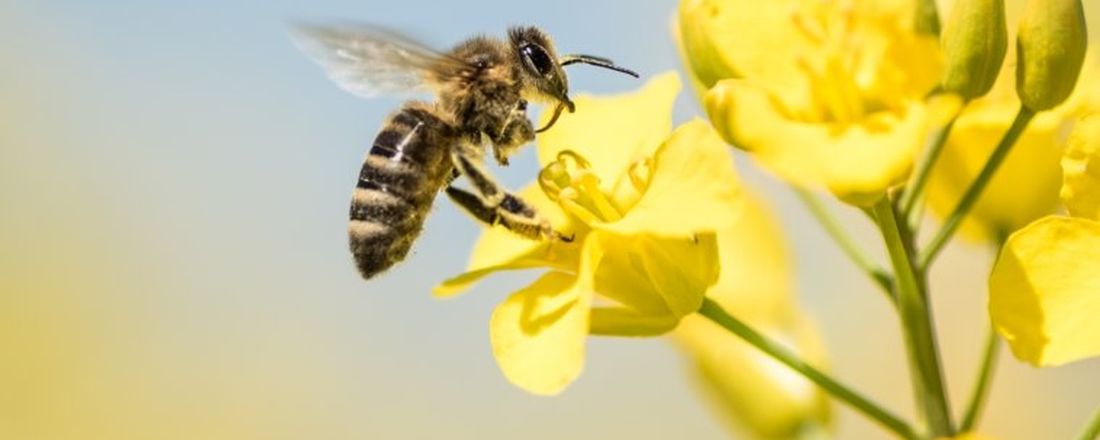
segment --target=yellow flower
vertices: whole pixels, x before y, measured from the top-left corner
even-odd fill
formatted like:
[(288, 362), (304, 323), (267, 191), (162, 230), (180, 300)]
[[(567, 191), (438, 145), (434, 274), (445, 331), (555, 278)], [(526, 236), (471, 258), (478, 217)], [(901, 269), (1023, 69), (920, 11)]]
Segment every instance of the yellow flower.
[(990, 301), (989, 308), (993, 325), (1008, 343), (1016, 357), (1037, 366), (1055, 366), (1100, 354), (1100, 295), (1100, 213), (1097, 209), (1100, 189), (1100, 116), (1095, 114), (1081, 121), (1072, 134), (1063, 163), (1065, 178), (1062, 194), (1071, 217), (1047, 216), (1012, 234), (1003, 248), (989, 280)]
[[(1062, 174), (1059, 163), (1066, 141), (1066, 135), (1075, 120), (1084, 114), (1100, 109), (1100, 74), (1095, 63), (1088, 63), (1080, 78), (1074, 94), (1064, 104), (1049, 111), (1041, 112), (1032, 120), (960, 227), (962, 237), (975, 241), (993, 241), (1010, 233), (1045, 215), (1054, 213), (1059, 206), (1058, 195)], [(1009, 127), (1020, 105), (1014, 89), (1014, 74), (1012, 69), (1003, 69), (992, 91), (984, 97), (971, 102), (958, 119), (929, 177), (927, 188), (927, 202), (932, 213), (939, 216), (949, 215), (962, 195), (975, 179), (989, 157), (1000, 138)], [(1015, 53), (1010, 53), (1008, 64), (1015, 64)]]
[[(672, 335), (688, 357), (700, 383), (700, 390), (710, 397), (718, 413), (735, 428), (745, 429), (755, 438), (798, 438), (802, 434), (828, 429), (831, 417), (829, 402), (823, 391), (803, 377), (703, 317), (687, 315)], [(784, 342), (802, 358), (819, 367), (825, 362), (825, 352), (812, 324), (802, 317), (792, 298), (790, 257), (774, 216), (759, 198), (748, 196), (744, 205), (744, 215), (717, 232), (722, 271), (719, 281), (707, 291), (707, 297), (721, 304), (724, 309), (752, 324), (755, 328), (775, 340)]]
[(543, 169), (538, 182), (519, 193), (549, 219), (557, 230), (575, 236), (572, 243), (524, 240), (498, 227), (487, 229), (474, 248), (468, 272), (441, 283), (435, 294), (446, 297), (467, 289), (480, 278), (500, 270), (540, 268), (548, 269), (536, 282), (512, 295), (494, 311), (490, 324), (493, 352), (505, 376), (513, 383), (535, 394), (557, 394), (579, 374), (583, 365), (586, 334), (642, 336), (662, 334), (674, 328), (683, 316), (697, 312), (707, 288), (717, 280), (719, 270), (715, 230), (734, 222), (739, 212), (739, 184), (725, 145), (706, 123), (696, 120), (671, 131), (671, 107), (681, 85), (674, 73), (655, 77), (640, 92), (609, 98), (577, 97), (577, 113), (562, 116), (553, 129), (539, 137), (538, 152)]
[(940, 79), (942, 60), (936, 38), (914, 32), (912, 15), (916, 6), (910, 1), (874, 2), (866, 0), (827, 2), (808, 0), (753, 2), (745, 0), (691, 0), (681, 3), (679, 30), (689, 67), (699, 84), (711, 87), (703, 100), (710, 120), (728, 142), (751, 153), (767, 167), (785, 179), (802, 186), (825, 186), (847, 203), (872, 205), (891, 187), (905, 182), (928, 128), (939, 116), (939, 109), (930, 109), (923, 99)]

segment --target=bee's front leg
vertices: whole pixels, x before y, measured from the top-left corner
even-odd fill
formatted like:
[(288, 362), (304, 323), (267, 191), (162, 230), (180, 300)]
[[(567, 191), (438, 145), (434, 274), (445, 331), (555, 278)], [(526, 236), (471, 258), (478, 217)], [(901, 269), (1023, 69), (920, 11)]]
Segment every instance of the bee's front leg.
[(526, 112), (527, 104), (526, 100), (519, 100), (506, 119), (497, 135), (491, 137), (494, 158), (500, 165), (507, 165), (509, 156), (521, 146), (531, 142), (535, 137), (535, 129)]
[(553, 229), (549, 221), (538, 214), (534, 207), (519, 197), (506, 191), (495, 182), (480, 165), (461, 153), (454, 153), (453, 158), (457, 170), (467, 177), (477, 193), (467, 191), (451, 186), (446, 187), (446, 192), (452, 200), (480, 221), (490, 225), (498, 224), (519, 235), (531, 239), (548, 239), (569, 242), (573, 240), (573, 236), (567, 236)]

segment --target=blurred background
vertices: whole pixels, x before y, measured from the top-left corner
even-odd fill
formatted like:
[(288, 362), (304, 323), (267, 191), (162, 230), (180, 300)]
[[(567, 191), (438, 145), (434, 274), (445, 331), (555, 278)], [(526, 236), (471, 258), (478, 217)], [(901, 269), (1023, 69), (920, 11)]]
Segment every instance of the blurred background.
[[(499, 275), (461, 298), (439, 302), (428, 294), (433, 284), (462, 270), (479, 227), (447, 202), (439, 203), (412, 255), (403, 265), (369, 284), (359, 279), (346, 249), (346, 207), (362, 158), (383, 117), (399, 103), (397, 99), (360, 100), (337, 89), (289, 42), (284, 23), (290, 19), (351, 19), (388, 24), (443, 48), (479, 31), (500, 35), (509, 24), (532, 23), (549, 30), (562, 50), (608, 55), (647, 76), (680, 66), (668, 29), (675, 1), (434, 1), (323, 0), (307, 2), (245, 0), (188, 2), (0, 0), (0, 400), (0, 439), (387, 439), (728, 438), (696, 393), (678, 354), (665, 339), (591, 339), (586, 372), (565, 394), (551, 399), (528, 395), (504, 381), (490, 354), (487, 324), (491, 309), (531, 275)], [(876, 289), (837, 250), (787, 190), (740, 158), (739, 167), (748, 182), (763, 191), (779, 212), (797, 257), (800, 302), (816, 316), (831, 354), (835, 374), (900, 413), (911, 414), (908, 379), (896, 320)], [(1066, 438), (1083, 424), (1100, 397), (1100, 362), (1094, 360), (1042, 371), (1017, 363), (1005, 350), (982, 431), (1003, 439)], [(992, 251), (956, 244), (936, 267), (932, 286), (954, 407), (963, 406), (978, 359), (986, 320), (984, 278)], [(573, 89), (607, 93), (630, 90), (640, 83), (596, 69), (570, 70)], [(537, 172), (532, 148), (496, 171), (507, 185), (518, 189)], [(838, 405), (840, 438), (881, 438), (885, 432)], [(861, 214), (845, 211), (842, 215), (870, 249), (879, 250), (874, 230)], [(687, 93), (677, 106), (677, 122), (700, 113)], [(1100, 23), (1100, 4), (1085, 1), (1091, 23)]]

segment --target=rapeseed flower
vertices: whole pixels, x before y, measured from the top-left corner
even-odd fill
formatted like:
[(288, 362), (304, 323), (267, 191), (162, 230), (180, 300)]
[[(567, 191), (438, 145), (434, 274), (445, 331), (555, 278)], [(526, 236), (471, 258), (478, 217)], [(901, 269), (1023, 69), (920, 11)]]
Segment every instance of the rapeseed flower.
[(583, 366), (585, 338), (589, 334), (628, 336), (657, 336), (675, 328), (681, 318), (698, 310), (706, 291), (720, 276), (716, 231), (735, 221), (740, 211), (739, 182), (723, 142), (704, 121), (692, 121), (672, 130), (671, 109), (681, 83), (674, 73), (657, 76), (638, 92), (609, 98), (577, 97), (577, 113), (562, 116), (553, 129), (540, 136), (537, 147), (542, 170), (538, 181), (519, 193), (549, 219), (557, 230), (573, 237), (573, 242), (525, 240), (497, 226), (486, 230), (475, 246), (467, 272), (438, 285), (436, 295), (447, 296), (464, 291), (481, 278), (495, 271), (538, 268), (546, 270), (535, 282), (513, 294), (493, 312), (489, 328), (493, 353), (507, 380), (535, 394), (557, 394), (578, 376)]
[(745, 0), (689, 0), (681, 3), (678, 28), (687, 63), (700, 87), (709, 89), (703, 99), (710, 120), (728, 142), (748, 151), (765, 166), (796, 185), (812, 187), (824, 186), (845, 202), (867, 207), (886, 195), (887, 189), (905, 182), (929, 128), (953, 110), (956, 100), (924, 100), (939, 82), (943, 64), (938, 42), (934, 37), (916, 32), (913, 27), (915, 6), (911, 1), (876, 2), (861, 0), (826, 2), (807, 0), (752, 2)]

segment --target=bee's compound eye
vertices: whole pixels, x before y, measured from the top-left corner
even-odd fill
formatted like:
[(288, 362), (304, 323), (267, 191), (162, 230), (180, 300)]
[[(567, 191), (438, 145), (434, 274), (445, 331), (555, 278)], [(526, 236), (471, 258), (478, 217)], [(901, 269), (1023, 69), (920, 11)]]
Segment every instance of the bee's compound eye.
[(554, 62), (544, 49), (536, 44), (528, 44), (521, 47), (521, 52), (528, 67), (535, 71), (541, 76), (547, 76), (553, 72), (554, 68)]

